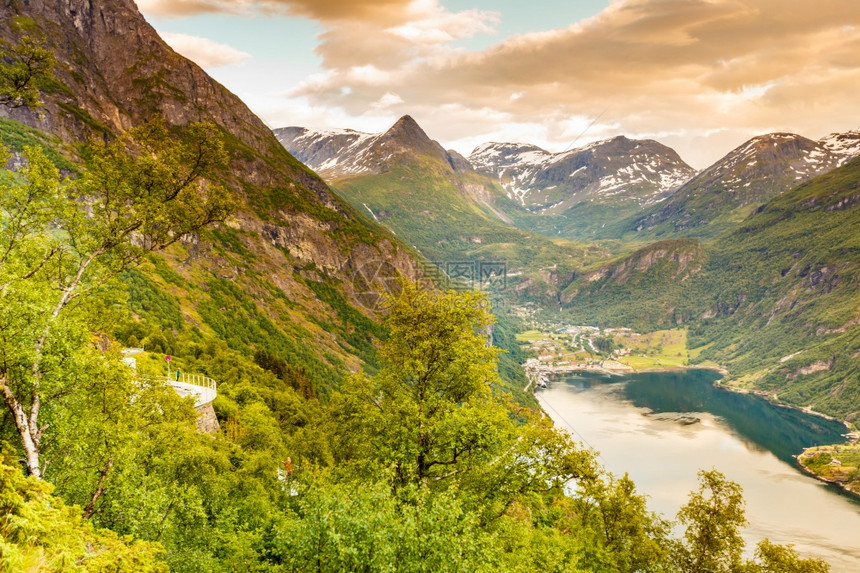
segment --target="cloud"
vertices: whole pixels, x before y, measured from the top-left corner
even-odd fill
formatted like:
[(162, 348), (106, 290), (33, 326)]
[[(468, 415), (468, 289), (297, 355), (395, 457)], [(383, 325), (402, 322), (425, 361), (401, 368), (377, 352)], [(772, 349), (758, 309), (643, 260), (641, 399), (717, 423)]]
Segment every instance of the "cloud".
[(255, 13), (270, 14), (287, 14), (327, 22), (359, 20), (371, 20), (392, 25), (399, 21), (404, 21), (411, 6), (424, 0), (137, 0), (140, 10), (150, 15), (161, 18), (173, 18), (215, 13), (242, 14), (250, 15)]
[(371, 109), (375, 111), (380, 111), (387, 110), (395, 106), (405, 103), (403, 99), (399, 96), (390, 92), (387, 92), (376, 102), (371, 105)]
[(159, 35), (177, 52), (204, 68), (214, 68), (239, 63), (251, 57), (251, 55), (227, 45), (217, 43), (205, 38), (183, 34), (163, 32)]
[(443, 44), (465, 38), (469, 38), (479, 34), (492, 34), (500, 20), (499, 14), (495, 12), (476, 10), (469, 10), (458, 12), (450, 12), (434, 1), (414, 2), (409, 6), (408, 14), (408, 21), (398, 26), (392, 27), (384, 30), (389, 34), (402, 38), (413, 44), (422, 44), (426, 45)]
[[(613, 0), (603, 12), (582, 22), (560, 22), (557, 29), (513, 36), (487, 49), (472, 52), (462, 47), (464, 39), (493, 32), (502, 18), (497, 12), (478, 10), (451, 11), (439, 0), (140, 0), (141, 9), (157, 18), (216, 12), (240, 14), (286, 14), (315, 20), (321, 28), (316, 49), (323, 71), (286, 93), (283, 100), (308, 117), (352, 118), (353, 124), (369, 125), (394, 109), (427, 118), (425, 128), (441, 141), (465, 145), (476, 139), (535, 137), (534, 142), (554, 150), (564, 149), (578, 133), (575, 128), (599, 118), (582, 140), (618, 134), (661, 138), (700, 167), (730, 150), (724, 146), (770, 130), (790, 130), (812, 137), (857, 127), (856, 89), (860, 82), (860, 1), (840, 0)], [(401, 103), (385, 98), (395, 94)]]
[(234, 14), (247, 13), (250, 3), (246, 0), (137, 0), (138, 8), (145, 14), (159, 18), (176, 18), (215, 13), (229, 13)]
[[(371, 33), (367, 20), (352, 27), (329, 23), (317, 49), (327, 71), (325, 81), (302, 85), (291, 94), (322, 105), (336, 106), (358, 116), (387, 92), (394, 92), (414, 106), (437, 107), (454, 104), (470, 110), (489, 110), (512, 117), (511, 124), (548, 126), (572, 117), (599, 117), (628, 135), (663, 133), (689, 147), (775, 129), (787, 129), (818, 137), (826, 131), (857, 127), (856, 86), (860, 85), (860, 2), (789, 0), (616, 0), (600, 15), (556, 30), (515, 36), (483, 51), (466, 51), (450, 45), (456, 38), (484, 32), (495, 24), (493, 13), (445, 11), (438, 3), (429, 1), (409, 4), (413, 18), (402, 24)], [(379, 74), (389, 73), (390, 81), (380, 85), (363, 84), (347, 96), (340, 95), (341, 86), (355, 83), (349, 71), (372, 63)], [(435, 119), (437, 138), (458, 140), (459, 127), (445, 119)], [(703, 162), (725, 153), (728, 149), (687, 150)], [(497, 126), (484, 127), (487, 136), (498, 131)], [(713, 135), (703, 139), (699, 134), (710, 130)], [(557, 146), (565, 144), (558, 133)]]

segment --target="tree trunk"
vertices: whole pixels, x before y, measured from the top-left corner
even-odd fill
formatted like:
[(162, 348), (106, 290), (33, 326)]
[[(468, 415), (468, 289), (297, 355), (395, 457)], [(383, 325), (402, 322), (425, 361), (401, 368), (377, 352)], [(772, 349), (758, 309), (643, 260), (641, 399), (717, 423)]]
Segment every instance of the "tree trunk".
[(5, 403), (13, 415), (15, 425), (21, 439), (21, 443), (25, 452), (27, 469), (29, 474), (41, 479), (41, 470), (39, 460), (38, 438), (34, 432), (35, 428), (32, 428), (24, 407), (16, 398), (9, 387), (7, 374), (3, 374), (0, 378), (0, 393), (3, 397)]

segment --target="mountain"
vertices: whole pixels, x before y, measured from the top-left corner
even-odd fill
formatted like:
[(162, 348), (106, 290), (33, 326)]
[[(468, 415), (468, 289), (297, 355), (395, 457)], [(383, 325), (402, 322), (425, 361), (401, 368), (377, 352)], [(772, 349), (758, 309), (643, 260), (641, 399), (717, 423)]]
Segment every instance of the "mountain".
[(860, 158), (813, 178), (771, 199), (734, 229), (705, 244), (694, 238), (658, 242), (617, 260), (596, 265), (576, 275), (561, 297), (567, 314), (579, 321), (652, 330), (661, 327), (687, 325), (694, 361), (724, 365), (729, 371), (728, 382), (741, 388), (766, 391), (773, 399), (851, 420), (860, 419), (860, 317), (857, 300), (857, 287), (860, 271)]
[(852, 130), (852, 131), (841, 133), (833, 133), (819, 140), (819, 142), (829, 151), (839, 157), (839, 164), (841, 165), (860, 155), (860, 130)]
[(55, 1), (17, 0), (0, 4), (0, 38), (14, 45), (22, 35), (43, 38), (57, 59), (55, 77), (41, 85), (45, 107), (35, 113), (25, 107), (1, 112), (0, 134), (7, 144), (20, 147), (21, 142), (46, 140), (47, 134), (59, 139), (54, 145), (73, 158), (76, 143), (85, 137), (106, 139), (160, 115), (180, 138), (183, 126), (193, 121), (213, 121), (224, 136), (230, 156), (230, 174), (223, 183), (231, 189), (238, 209), (226, 223), (172, 247), (150, 266), (127, 277), (135, 295), (159, 301), (161, 307), (175, 309), (171, 326), (138, 304), (137, 309), (154, 329), (158, 326), (175, 334), (191, 329), (224, 339), (233, 351), (249, 356), (261, 350), (286, 360), (293, 369), (305, 371), (319, 391), (331, 386), (344, 374), (374, 359), (373, 340), (381, 334), (374, 322), (372, 300), (391, 286), (393, 276), (416, 276), (419, 266), (411, 250), (342, 201), (320, 178), (286, 152), (268, 128), (242, 102), (193, 63), (172, 51), (143, 19), (132, 0), (61, 0)]
[(444, 268), (449, 264), (464, 263), (479, 277), (481, 265), (506, 264), (510, 291), (552, 302), (559, 282), (567, 280), (572, 269), (584, 260), (605, 253), (601, 248), (587, 248), (561, 243), (557, 244), (542, 236), (512, 226), (512, 214), (523, 214), (524, 210), (507, 197), (494, 180), (472, 169), (470, 162), (455, 152), (448, 151), (429, 137), (413, 118), (405, 115), (383, 134), (363, 134), (352, 131), (316, 132), (297, 127), (275, 129), (280, 141), (293, 155), (305, 161), (327, 179), (340, 195), (356, 208), (364, 211)]
[[(404, 165), (420, 163), (421, 167), (432, 171), (457, 190), (451, 200), (473, 203), (467, 210), (478, 210), (482, 216), (506, 222), (511, 220), (492, 205), (500, 193), (491, 182), (475, 173), (468, 161), (456, 152), (446, 150), (428, 136), (412, 117), (405, 115), (395, 122), (389, 130), (379, 134), (367, 134), (350, 130), (328, 131), (313, 131), (299, 127), (287, 127), (274, 130), (275, 135), (289, 152), (321, 174), (329, 182), (342, 187), (342, 182), (370, 175), (382, 175), (397, 170)], [(357, 209), (368, 211), (375, 220), (387, 217), (385, 209), (377, 213), (364, 202), (353, 202)]]
[(457, 152), (447, 152), (436, 142), (430, 139), (413, 118), (407, 115), (402, 117), (386, 132), (379, 134), (370, 134), (349, 130), (311, 131), (300, 127), (287, 127), (274, 130), (275, 135), (284, 147), (298, 159), (312, 168), (329, 181), (333, 181), (351, 176), (382, 173), (393, 169), (399, 155), (406, 153), (418, 153), (447, 163), (456, 171), (472, 169)]
[(681, 235), (690, 236), (713, 236), (736, 225), (752, 212), (770, 199), (815, 176), (832, 170), (860, 152), (860, 134), (855, 133), (835, 134), (817, 142), (794, 134), (774, 133), (756, 137), (739, 146), (713, 165), (701, 172), (676, 191), (670, 198), (630, 224), (630, 229), (647, 236)]
[(475, 169), (496, 179), (510, 197), (527, 210), (528, 216), (509, 211), (518, 226), (547, 235), (583, 240), (618, 237), (623, 233), (625, 220), (640, 215), (645, 208), (663, 201), (696, 172), (671, 149), (653, 140), (633, 140), (620, 136), (554, 155), (534, 145), (503, 143), (487, 143), (476, 148), (469, 158)]
[(600, 262), (577, 273), (573, 281), (565, 286), (560, 296), (561, 304), (579, 321), (632, 328), (642, 332), (647, 332), (683, 321), (676, 317), (676, 310), (690, 280), (701, 272), (707, 260), (707, 250), (698, 239), (672, 239), (655, 242), (612, 260)]
[(509, 195), (531, 210), (549, 214), (559, 214), (584, 201), (612, 203), (632, 202), (642, 206), (661, 201), (695, 173), (673, 150), (653, 140), (633, 140), (620, 136), (566, 152), (551, 154), (535, 146), (491, 143), (477, 147), (468, 158), (478, 171), (496, 177)]

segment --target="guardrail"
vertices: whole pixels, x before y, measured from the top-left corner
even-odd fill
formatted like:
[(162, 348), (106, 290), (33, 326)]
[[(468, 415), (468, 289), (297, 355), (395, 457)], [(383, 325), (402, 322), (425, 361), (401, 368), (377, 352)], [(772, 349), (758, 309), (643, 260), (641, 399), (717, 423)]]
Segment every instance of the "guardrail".
[(201, 406), (213, 401), (217, 395), (217, 385), (216, 381), (208, 377), (197, 374), (189, 374), (181, 373), (179, 377), (167, 376), (147, 376), (147, 379), (167, 384), (171, 386), (181, 396), (195, 395), (195, 407)]

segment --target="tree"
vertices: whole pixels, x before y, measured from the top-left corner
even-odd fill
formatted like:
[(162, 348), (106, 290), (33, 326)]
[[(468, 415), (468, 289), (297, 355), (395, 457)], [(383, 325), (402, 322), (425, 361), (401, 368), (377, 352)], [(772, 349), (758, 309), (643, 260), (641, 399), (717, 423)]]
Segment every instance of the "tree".
[(162, 249), (211, 222), (222, 220), (231, 208), (224, 189), (206, 180), (227, 164), (227, 156), (216, 128), (210, 124), (193, 124), (174, 134), (159, 120), (134, 129), (110, 143), (92, 143), (84, 153), (84, 173), (78, 178), (61, 179), (58, 171), (38, 148), (25, 148), (26, 166), (17, 174), (6, 173), (1, 183), (0, 216), (4, 231), (0, 239), (0, 330), (10, 335), (0, 337), (0, 395), (13, 418), (30, 474), (41, 477), (40, 444), (48, 424), (40, 420), (44, 400), (57, 400), (70, 393), (89, 375), (79, 353), (95, 351), (96, 344), (85, 342), (99, 313), (87, 312), (86, 303), (122, 271), (138, 263), (146, 253)]
[(486, 447), (482, 433), (494, 425), (490, 419), (479, 425), (475, 416), (486, 412), (477, 405), (490, 395), (490, 384), (497, 380), (495, 359), (499, 350), (488, 344), (486, 329), (493, 323), (483, 296), (476, 293), (433, 293), (421, 289), (415, 284), (407, 283), (398, 297), (389, 301), (387, 324), (391, 330), (381, 353), (383, 365), (378, 375), (369, 381), (362, 380), (365, 388), (358, 390), (372, 409), (365, 416), (379, 430), (376, 449), (385, 459), (396, 462), (401, 482), (445, 479), (458, 473), (465, 465), (466, 460)]
[(17, 46), (0, 46), (0, 104), (11, 108), (22, 107), (39, 108), (42, 104), (36, 84), (37, 79), (48, 77), (56, 62), (53, 54), (40, 43), (28, 36), (24, 36)]
[(425, 488), (410, 486), (402, 494), (406, 502), (393, 493), (388, 483), (371, 480), (330, 482), (320, 476), (314, 478), (309, 487), (302, 487), (276, 522), (267, 544), (267, 554), (288, 571), (444, 572), (473, 571), (498, 571), (489, 565), (498, 551), (491, 534), (478, 528), (475, 516), (464, 509), (457, 497), (446, 493), (434, 494)]
[(626, 474), (620, 478), (609, 476), (604, 479), (584, 481), (581, 485), (581, 493), (576, 499), (583, 526), (594, 531), (599, 542), (591, 545), (600, 548), (603, 568), (618, 571), (662, 571), (667, 557), (665, 548), (668, 544), (668, 522), (648, 511), (645, 496), (637, 493), (633, 482)]
[(63, 501), (51, 494), (52, 486), (44, 481), (24, 477), (5, 451), (0, 456), (0, 546), (0, 568), (4, 571), (114, 571), (165, 572), (168, 568), (156, 559), (164, 550), (157, 544), (123, 538), (111, 531), (95, 529), (90, 523), (82, 519), (79, 508), (66, 506)]
[(610, 336), (605, 336), (603, 337), (594, 337), (593, 342), (595, 347), (599, 352), (603, 354), (610, 355), (612, 351), (615, 347), (614, 339)]
[(492, 319), (482, 293), (430, 292), (408, 282), (399, 296), (389, 301), (387, 322), (390, 332), (381, 349), (382, 362), (379, 373), (374, 377), (356, 376), (333, 398), (326, 414), (334, 438), (330, 441), (336, 462), (368, 468), (368, 476), (378, 467), (393, 467), (396, 487), (421, 485), (439, 491), (451, 489), (479, 516), (484, 525), (499, 519), (517, 501), (540, 495), (563, 496), (565, 485), (571, 480), (596, 476), (593, 453), (578, 446), (569, 435), (554, 428), (549, 420), (515, 404), (499, 390), (496, 360), (499, 351), (488, 343), (488, 334)]
[(675, 556), (676, 565), (682, 570), (691, 573), (719, 573), (732, 571), (741, 566), (741, 555), (745, 544), (739, 531), (746, 523), (742, 490), (738, 484), (730, 481), (721, 473), (715, 470), (707, 471), (699, 470), (699, 489), (690, 494), (689, 501), (678, 512), (678, 521), (686, 527), (682, 543), (677, 546)]
[(830, 566), (821, 559), (804, 559), (800, 557), (791, 545), (784, 546), (772, 543), (768, 539), (764, 539), (756, 547), (756, 561), (748, 562), (743, 570), (746, 573), (826, 573), (830, 571)]

